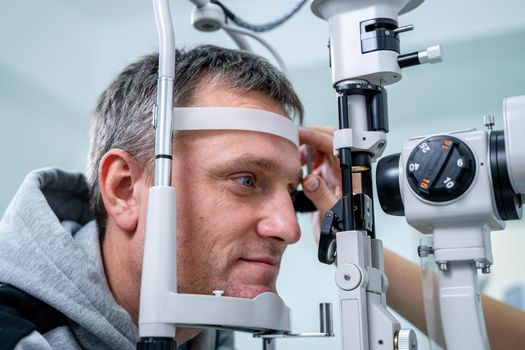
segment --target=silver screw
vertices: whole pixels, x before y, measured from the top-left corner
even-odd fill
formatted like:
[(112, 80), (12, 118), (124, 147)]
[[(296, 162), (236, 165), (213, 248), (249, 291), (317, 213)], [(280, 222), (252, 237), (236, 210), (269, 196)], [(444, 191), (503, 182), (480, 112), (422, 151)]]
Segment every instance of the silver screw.
[(485, 266), (485, 264), (481, 261), (475, 261), (475, 267), (478, 269), (483, 269)]
[(494, 115), (490, 114), (484, 116), (484, 124), (485, 126), (489, 131), (492, 130), (495, 123)]
[(433, 254), (433, 250), (432, 246), (421, 245), (419, 246), (418, 247), (418, 255), (421, 257), (426, 257), (429, 255)]
[(440, 270), (445, 271), (447, 271), (448, 267), (448, 266), (447, 262), (438, 262), (438, 266)]
[(350, 281), (351, 279), (351, 275), (347, 273), (345, 275), (344, 273), (344, 278), (346, 281)]
[(483, 274), (489, 274), (490, 272), (490, 266), (487, 266), (483, 268), (482, 271)]

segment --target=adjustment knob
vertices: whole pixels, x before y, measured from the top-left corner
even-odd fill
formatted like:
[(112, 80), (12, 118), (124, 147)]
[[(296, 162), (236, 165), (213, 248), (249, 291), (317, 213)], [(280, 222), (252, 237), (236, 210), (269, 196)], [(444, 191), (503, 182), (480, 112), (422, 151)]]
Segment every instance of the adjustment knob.
[(417, 338), (415, 332), (411, 329), (400, 329), (394, 339), (394, 350), (418, 350)]
[(440, 45), (436, 45), (423, 50), (418, 52), (418, 57), (421, 64), (428, 63), (433, 64), (442, 62), (442, 52), (441, 47)]
[(440, 135), (428, 138), (422, 141), (411, 153), (408, 159), (406, 169), (407, 179), (410, 186), (415, 193), (424, 199), (436, 202), (444, 202), (456, 199), (466, 191), (474, 180), (476, 169), (476, 164), (474, 156), (469, 147), (462, 141), (454, 137), (447, 135)]

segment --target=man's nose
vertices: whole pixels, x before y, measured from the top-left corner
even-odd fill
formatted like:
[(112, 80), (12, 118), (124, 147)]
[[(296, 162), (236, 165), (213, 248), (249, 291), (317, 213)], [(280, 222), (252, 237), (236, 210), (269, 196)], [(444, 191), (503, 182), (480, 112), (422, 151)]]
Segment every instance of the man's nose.
[(297, 242), (300, 238), (301, 232), (293, 206), (291, 198), (287, 190), (286, 190), (273, 194), (270, 198), (265, 201), (262, 207), (262, 218), (257, 222), (256, 233), (263, 237), (273, 237), (287, 244), (292, 244)]

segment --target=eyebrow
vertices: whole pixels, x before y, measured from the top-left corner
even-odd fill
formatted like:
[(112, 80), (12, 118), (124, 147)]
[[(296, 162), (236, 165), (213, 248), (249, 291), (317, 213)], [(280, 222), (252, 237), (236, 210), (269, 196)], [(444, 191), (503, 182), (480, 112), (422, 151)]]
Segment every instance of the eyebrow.
[[(243, 154), (236, 158), (223, 163), (216, 167), (214, 167), (214, 170), (222, 174), (229, 173), (245, 169), (254, 168), (270, 173), (283, 173), (284, 169), (281, 165), (274, 161), (270, 159), (251, 154)], [(298, 184), (301, 182), (303, 177), (302, 168), (300, 168), (294, 176), (293, 174), (293, 180)]]

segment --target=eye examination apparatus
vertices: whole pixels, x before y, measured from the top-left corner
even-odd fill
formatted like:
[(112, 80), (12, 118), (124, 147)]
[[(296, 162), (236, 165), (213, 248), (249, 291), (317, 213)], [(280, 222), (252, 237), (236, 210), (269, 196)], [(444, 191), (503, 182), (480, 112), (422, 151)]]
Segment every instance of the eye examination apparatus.
[[(522, 219), (522, 195), (525, 191), (525, 155), (518, 139), (525, 129), (525, 97), (508, 98), (503, 103), (504, 130), (494, 130), (491, 117), (485, 119), (486, 130), (466, 130), (413, 138), (406, 143), (401, 153), (381, 158), (386, 145), (386, 134), (389, 130), (386, 86), (398, 82), (402, 75), (402, 69), (421, 64), (441, 62), (440, 46), (433, 46), (418, 52), (403, 54), (400, 50), (400, 40), (404, 33), (414, 29), (413, 25), (400, 25), (398, 16), (418, 8), (422, 1), (396, 0), (314, 0), (311, 5), (312, 13), (328, 22), (330, 30), (329, 47), (333, 86), (337, 94), (339, 128), (334, 135), (334, 153), (339, 157), (342, 179), (342, 198), (326, 215), (321, 227), (318, 257), (321, 263), (336, 264), (335, 281), (339, 294), (341, 349), (418, 349), (414, 331), (403, 329), (386, 307), (387, 284), (384, 269), (382, 241), (375, 237), (373, 198), (372, 163), (379, 159), (376, 174), (377, 192), (383, 210), (388, 214), (405, 216), (408, 223), (423, 233), (432, 235), (431, 243), (419, 247), (420, 257), (433, 257), (437, 272), (435, 309), (427, 308), (427, 318), (440, 317), (432, 322), (440, 323), (443, 334), (434, 336), (443, 338), (447, 349), (488, 349), (477, 272), (490, 273), (492, 260), (490, 232), (504, 229), (506, 220)], [(171, 187), (171, 133), (178, 130), (229, 129), (270, 133), (284, 138), (298, 146), (298, 131), (293, 121), (264, 111), (221, 108), (172, 108), (174, 56), (174, 34), (167, 0), (154, 1), (160, 41), (160, 61), (157, 102), (153, 122), (156, 131), (155, 184), (150, 191), (140, 309), (140, 349), (158, 349), (161, 343), (173, 350), (176, 325), (223, 328), (250, 332), (262, 339), (264, 349), (275, 348), (274, 339), (297, 336), (330, 336), (333, 332), (330, 304), (321, 304), (321, 330), (317, 333), (294, 334), (290, 324), (290, 310), (276, 293), (265, 293), (252, 300), (222, 296), (219, 290), (213, 295), (186, 295), (177, 293), (176, 262), (176, 221), (172, 213), (176, 211), (176, 189)], [(224, 29), (242, 49), (249, 50), (249, 45), (242, 36), (257, 37), (254, 33), (226, 22), (224, 8), (215, 3), (200, 0), (192, 17), (195, 27), (205, 31)], [(353, 193), (352, 174), (360, 176), (361, 192)], [(286, 72), (283, 60), (276, 54), (281, 69)], [(261, 114), (259, 118), (248, 118), (253, 113)], [(270, 45), (263, 42), (274, 53)]]
[(1, 16), (0, 103), (3, 175), (0, 210), (0, 349), (237, 350), (525, 350), (525, 242), (523, 212), (525, 189), (525, 68), (525, 1), (505, 0), (499, 3), (445, 0), (157, 0), (72, 2), (5, 2)]
[[(486, 130), (465, 130), (414, 138), (406, 143), (401, 153), (382, 157), (389, 129), (386, 85), (397, 83), (402, 78), (402, 69), (426, 63), (442, 62), (440, 45), (410, 53), (401, 53), (400, 42), (403, 33), (413, 30), (415, 26), (399, 24), (398, 16), (416, 9), (423, 1), (395, 0), (315, 0), (310, 4), (313, 14), (327, 21), (330, 29), (329, 48), (333, 87), (337, 94), (339, 128), (334, 135), (334, 153), (339, 157), (342, 179), (342, 199), (326, 214), (321, 227), (318, 258), (321, 263), (335, 264), (335, 286), (339, 291), (341, 349), (417, 349), (418, 343), (414, 331), (403, 328), (386, 307), (386, 293), (388, 286), (384, 269), (382, 242), (375, 235), (372, 163), (379, 159), (376, 174), (377, 194), (384, 212), (393, 215), (404, 215), (409, 224), (432, 238), (418, 247), (421, 258), (432, 258), (437, 271), (424, 281), (437, 289), (437, 301), (428, 295), (425, 304), (427, 324), (440, 326), (428, 329), (430, 337), (437, 339), (449, 349), (489, 349), (481, 305), (477, 272), (488, 273), (493, 262), (490, 241), (490, 231), (503, 229), (507, 220), (522, 219), (522, 194), (525, 189), (524, 155), (519, 144), (519, 135), (524, 129), (525, 97), (508, 98), (503, 102), (504, 130), (493, 130), (493, 119), (486, 117)], [(176, 211), (176, 191), (170, 185), (171, 133), (187, 122), (186, 130), (217, 129), (251, 130), (279, 135), (298, 145), (297, 130), (292, 121), (270, 113), (256, 122), (246, 117), (262, 111), (203, 108), (199, 122), (189, 117), (198, 111), (185, 108), (173, 108), (171, 95), (174, 63), (174, 39), (168, 1), (154, 1), (160, 40), (160, 62), (157, 104), (153, 123), (157, 131), (155, 170), (155, 184), (150, 191), (149, 208), (141, 298), (139, 349), (157, 349), (160, 343), (166, 343), (166, 348), (175, 349), (174, 340), (176, 325), (225, 328), (249, 332), (262, 339), (264, 349), (274, 349), (276, 338), (308, 336), (330, 336), (333, 332), (331, 304), (320, 304), (321, 329), (318, 333), (292, 333), (289, 309), (277, 294), (265, 293), (252, 300), (224, 297), (219, 290), (213, 295), (185, 295), (176, 293), (176, 233), (174, 217), (166, 213)], [(234, 15), (218, 2), (194, 1), (197, 7), (192, 16), (193, 25), (201, 31), (225, 30), (243, 50), (251, 50), (244, 36), (255, 38), (269, 49), (285, 74), (287, 69), (283, 60), (270, 45), (248, 29), (226, 20), (225, 10)], [(360, 177), (361, 192), (353, 193), (352, 174)]]
[[(505, 221), (522, 219), (522, 195), (525, 191), (525, 155), (519, 139), (525, 129), (525, 96), (508, 98), (503, 102), (504, 130), (493, 130), (493, 117), (485, 117), (485, 130), (463, 130), (416, 137), (406, 142), (400, 153), (382, 157), (389, 132), (387, 92), (385, 86), (399, 82), (403, 69), (421, 64), (442, 62), (440, 45), (410, 53), (401, 53), (400, 42), (404, 33), (415, 29), (413, 25), (400, 23), (399, 16), (417, 9), (423, 0), (315, 0), (310, 4), (313, 14), (328, 22), (329, 30), (329, 49), (333, 88), (337, 95), (339, 128), (334, 135), (334, 152), (339, 158), (342, 180), (342, 198), (325, 216), (321, 227), (318, 256), (320, 263), (335, 264), (335, 286), (340, 294), (337, 306), (340, 310), (339, 328), (332, 325), (332, 304), (320, 304), (320, 330), (312, 333), (295, 333), (291, 326), (291, 313), (284, 301), (276, 293), (264, 293), (251, 300), (224, 296), (220, 290), (211, 295), (187, 295), (177, 293), (176, 254), (177, 237), (174, 213), (176, 209), (176, 189), (171, 186), (172, 133), (177, 130), (229, 129), (268, 133), (284, 138), (299, 147), (297, 126), (290, 120), (269, 112), (235, 108), (174, 108), (172, 101), (175, 43), (168, 0), (155, 0), (154, 4), (160, 43), (158, 89), (153, 124), (156, 130), (155, 167), (155, 185), (150, 189), (140, 308), (140, 341), (136, 349), (175, 349), (176, 326), (207, 327), (249, 332), (262, 340), (263, 349), (274, 349), (278, 338), (329, 336), (340, 331), (342, 350), (418, 349), (415, 331), (404, 329), (386, 307), (387, 279), (384, 270), (382, 242), (376, 236), (373, 201), (375, 191), (382, 208), (387, 214), (405, 216), (407, 223), (432, 238), (419, 246), (419, 255), (437, 269), (424, 281), (435, 289), (436, 298), (426, 294), (425, 312), (428, 325), (440, 325), (428, 329), (429, 335), (451, 350), (489, 348), (480, 298), (478, 271), (488, 274), (493, 263), (490, 233), (505, 228)], [(287, 72), (284, 61), (268, 42), (258, 37), (253, 28), (243, 28), (230, 19), (236, 16), (219, 2), (194, 1), (196, 8), (192, 16), (193, 26), (202, 31), (225, 30), (242, 50), (251, 50), (245, 36), (255, 38), (273, 54), (283, 73)], [(354, 177), (360, 177), (361, 192), (352, 191)], [(372, 163), (378, 160), (375, 184), (374, 188)], [(304, 5), (302, 1), (288, 16)]]

